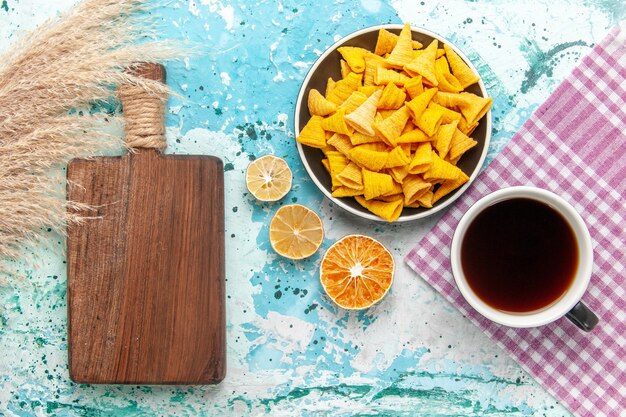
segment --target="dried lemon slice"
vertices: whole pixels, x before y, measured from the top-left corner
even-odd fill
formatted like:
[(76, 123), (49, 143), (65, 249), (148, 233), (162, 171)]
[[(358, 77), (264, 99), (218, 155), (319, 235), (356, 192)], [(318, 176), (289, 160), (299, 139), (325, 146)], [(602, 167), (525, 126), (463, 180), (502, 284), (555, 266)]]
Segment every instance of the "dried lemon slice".
[(290, 191), (292, 182), (292, 174), (290, 169), (285, 160), (272, 155), (265, 155), (249, 164), (246, 173), (246, 185), (251, 194), (257, 199), (261, 201), (278, 201)]
[(270, 223), (269, 234), (270, 242), (273, 249), (280, 255), (292, 259), (301, 259), (306, 258), (314, 254), (319, 248), (323, 240), (324, 234), (322, 221), (316, 213), (307, 207), (297, 204), (282, 206), (276, 213)]
[(349, 235), (334, 243), (326, 252), (323, 258), (320, 269), (320, 278), (322, 286), (329, 297), (340, 306), (347, 309), (355, 310), (367, 308), (381, 300), (388, 292), (392, 284), (395, 267), (393, 256), (381, 243), (370, 237), (362, 235)]

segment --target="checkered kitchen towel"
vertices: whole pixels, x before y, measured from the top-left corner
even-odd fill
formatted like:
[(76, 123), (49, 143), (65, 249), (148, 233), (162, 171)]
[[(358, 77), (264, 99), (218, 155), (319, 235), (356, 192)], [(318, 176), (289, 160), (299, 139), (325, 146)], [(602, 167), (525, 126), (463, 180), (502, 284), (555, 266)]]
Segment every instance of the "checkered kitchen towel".
[[(626, 108), (626, 27), (617, 27), (591, 52), (527, 121), (506, 147), (432, 230), (405, 258), (408, 264), (547, 388), (549, 392), (579, 416), (626, 416)], [(532, 185), (553, 191), (571, 203), (586, 221), (593, 240), (595, 266), (591, 282), (583, 300), (599, 317), (601, 323), (590, 333), (583, 333), (565, 318), (548, 325), (531, 329), (512, 329), (492, 323), (475, 311), (463, 298), (454, 283), (449, 260), (451, 240), (457, 223), (470, 206), (482, 196), (501, 188), (515, 185)]]

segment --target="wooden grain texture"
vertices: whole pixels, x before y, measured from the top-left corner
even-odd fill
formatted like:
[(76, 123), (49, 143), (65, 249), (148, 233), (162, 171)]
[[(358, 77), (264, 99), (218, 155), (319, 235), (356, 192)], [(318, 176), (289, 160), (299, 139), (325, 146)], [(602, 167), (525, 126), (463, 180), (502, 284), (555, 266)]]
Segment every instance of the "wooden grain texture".
[(97, 206), (96, 218), (68, 228), (68, 341), (70, 377), (77, 382), (88, 383), (179, 384), (208, 384), (220, 382), (225, 376), (226, 358), (225, 333), (223, 164), (217, 157), (161, 155), (157, 150), (140, 149), (136, 154), (72, 161), (68, 167), (68, 199)]

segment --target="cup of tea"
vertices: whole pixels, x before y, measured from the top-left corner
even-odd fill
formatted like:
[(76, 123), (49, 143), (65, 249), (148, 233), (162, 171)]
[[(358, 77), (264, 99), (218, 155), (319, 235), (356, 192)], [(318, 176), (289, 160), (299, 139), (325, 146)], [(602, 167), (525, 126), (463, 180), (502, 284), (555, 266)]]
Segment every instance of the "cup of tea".
[(451, 266), (456, 283), (463, 296), (474, 309), (490, 320), (511, 327), (533, 327), (547, 324), (565, 316), (584, 331), (590, 331), (598, 322), (597, 316), (580, 301), (590, 281), (593, 262), (593, 250), (589, 232), (582, 218), (571, 205), (554, 193), (539, 188), (523, 186), (502, 189), (487, 195), (475, 203), (462, 217), (455, 231), (451, 246)]

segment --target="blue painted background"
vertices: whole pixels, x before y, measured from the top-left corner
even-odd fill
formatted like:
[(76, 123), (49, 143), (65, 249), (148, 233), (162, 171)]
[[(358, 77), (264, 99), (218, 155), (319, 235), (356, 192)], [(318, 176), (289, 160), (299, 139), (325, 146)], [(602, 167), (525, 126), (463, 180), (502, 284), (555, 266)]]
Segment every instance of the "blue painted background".
[[(493, 159), (523, 122), (568, 73), (577, 61), (624, 13), (620, 0), (527, 2), (376, 0), (348, 1), (226, 1), (202, 0), (155, 3), (160, 38), (187, 39), (203, 46), (201, 54), (167, 65), (169, 84), (185, 99), (171, 98), (167, 117), (169, 153), (214, 154), (225, 160), (226, 214), (228, 376), (218, 387), (79, 386), (68, 380), (64, 238), (51, 234), (48, 243), (27, 252), (15, 275), (0, 283), (0, 416), (263, 415), (341, 416), (354, 415), (475, 415), (504, 416), (537, 415), (560, 416), (569, 413), (511, 360), (402, 263), (402, 257), (436, 221), (438, 217), (410, 224), (388, 225), (370, 223), (350, 217), (325, 200), (309, 179), (295, 152), (292, 123), (295, 101), (301, 82), (316, 58), (339, 37), (369, 25), (407, 22), (430, 29), (455, 42), (475, 62), (493, 98), (494, 134), (489, 157)], [(317, 274), (322, 252), (338, 238), (350, 232), (373, 235), (393, 251), (398, 267), (392, 290), (380, 304), (364, 312), (345, 312), (323, 295)], [(268, 243), (268, 223), (279, 206), (298, 201), (319, 212), (327, 234), (321, 252), (305, 261), (288, 261), (275, 255)], [(286, 158), (295, 176), (292, 190), (280, 203), (260, 204), (247, 193), (243, 179), (248, 162), (268, 152)], [(1, 0), (0, 5), (0, 51), (10, 47), (21, 32), (70, 7), (75, 0), (62, 0), (42, 8), (36, 0)]]

